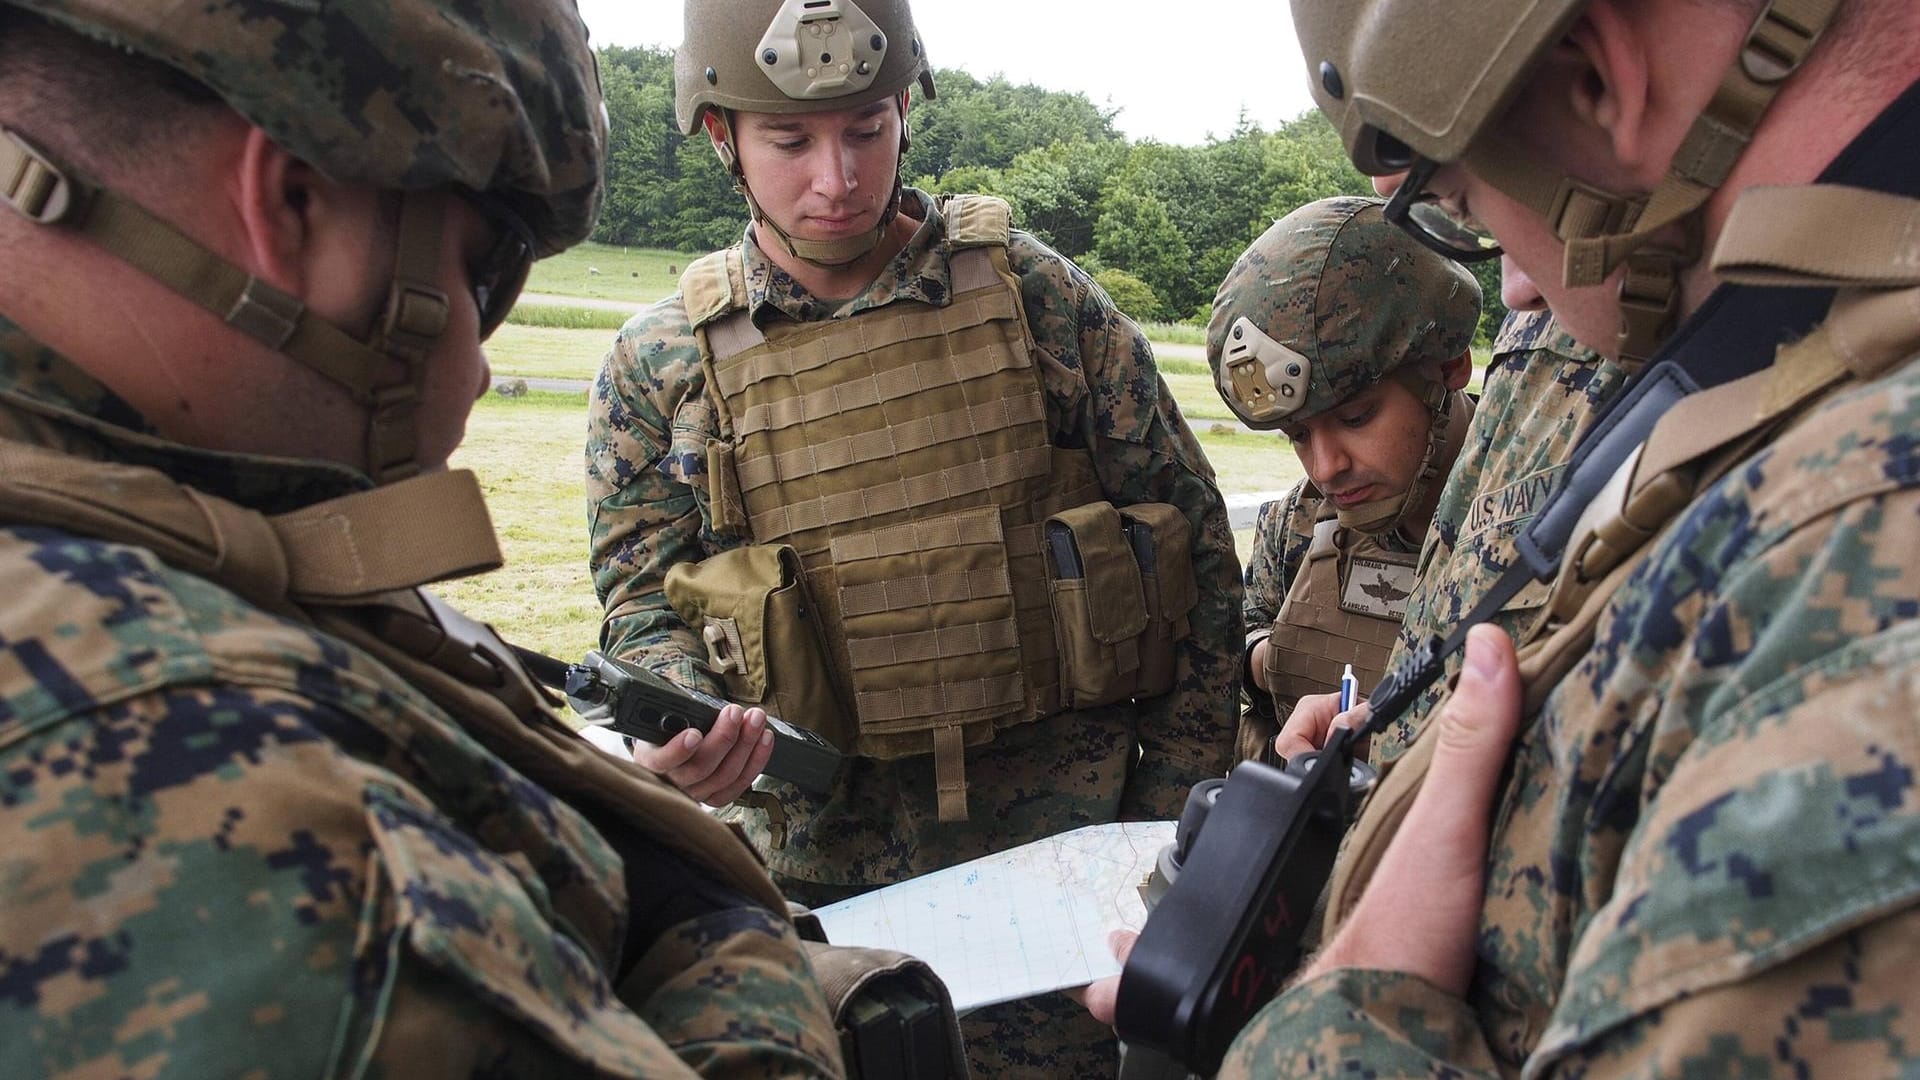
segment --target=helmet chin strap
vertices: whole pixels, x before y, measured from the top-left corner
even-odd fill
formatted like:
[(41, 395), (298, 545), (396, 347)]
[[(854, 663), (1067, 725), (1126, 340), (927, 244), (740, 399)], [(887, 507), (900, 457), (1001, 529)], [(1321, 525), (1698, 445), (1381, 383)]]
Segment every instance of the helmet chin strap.
[(775, 236), (790, 255), (811, 265), (829, 269), (845, 266), (861, 259), (881, 244), (898, 214), (903, 197), (903, 186), (900, 176), (901, 164), (910, 145), (903, 104), (901, 116), (902, 132), (891, 194), (876, 226), (860, 234), (829, 241), (817, 241), (794, 237), (781, 228), (763, 212), (748, 185), (734, 145), (731, 117), (727, 111), (717, 109), (713, 112), (722, 127), (722, 138), (715, 143), (716, 152), (732, 178), (736, 189), (747, 201), (753, 223), (758, 228), (763, 226)]
[(385, 483), (419, 473), (417, 411), (423, 395), (429, 358), (446, 328), (450, 312), (448, 297), (436, 284), (447, 209), (445, 193), (405, 192), (402, 196), (393, 275), (382, 313), (369, 343), (373, 349), (401, 362), (406, 371), (401, 379), (369, 386), (361, 392), (363, 402), (372, 406), (367, 433), (367, 470), (376, 483)]
[[(1492, 186), (1543, 216), (1565, 245), (1564, 284), (1569, 287), (1596, 286), (1625, 265), (1619, 289), (1622, 319), (1618, 345), (1619, 361), (1632, 369), (1649, 360), (1678, 322), (1682, 273), (1702, 255), (1700, 209), (1728, 177), (1778, 91), (1809, 55), (1839, 6), (1839, 0), (1773, 0), (1760, 12), (1707, 108), (1694, 122), (1658, 187), (1645, 196), (1622, 195), (1534, 165), (1529, 153), (1495, 136), (1478, 140), (1465, 157), (1468, 167)], [(1675, 224), (1681, 228), (1678, 247), (1654, 239)]]
[(824, 268), (835, 268), (851, 264), (868, 254), (881, 244), (898, 212), (903, 193), (896, 171), (893, 193), (875, 228), (857, 235), (829, 241), (816, 241), (793, 237), (777, 225), (762, 211), (743, 178), (736, 178), (735, 188), (746, 198), (755, 225), (771, 231), (789, 253), (804, 262)]
[[(358, 404), (369, 408), (365, 470), (379, 484), (418, 474), (416, 417), (429, 357), (446, 328), (451, 304), (436, 283), (447, 196), (444, 192), (403, 192), (392, 280), (382, 313), (365, 339), (311, 312), (303, 302), (222, 258), (134, 202), (65, 170), (17, 134), (0, 126), (0, 203), (36, 224), (70, 229), (248, 336), (343, 387)], [(398, 379), (388, 377), (396, 361), (405, 371)]]
[(1414, 373), (1397, 372), (1389, 377), (1403, 378), (1403, 384), (1420, 396), (1428, 411), (1430, 419), (1426, 449), (1414, 478), (1405, 491), (1397, 495), (1336, 510), (1336, 516), (1343, 526), (1374, 537), (1385, 537), (1411, 523), (1419, 526), (1407, 535), (1407, 539), (1417, 541), (1424, 536), (1427, 522), (1410, 523), (1405, 520), (1409, 510), (1424, 503), (1424, 495), (1436, 485), (1442, 484), (1465, 441), (1470, 422), (1469, 410), (1463, 406), (1464, 392), (1448, 390), (1444, 382)]

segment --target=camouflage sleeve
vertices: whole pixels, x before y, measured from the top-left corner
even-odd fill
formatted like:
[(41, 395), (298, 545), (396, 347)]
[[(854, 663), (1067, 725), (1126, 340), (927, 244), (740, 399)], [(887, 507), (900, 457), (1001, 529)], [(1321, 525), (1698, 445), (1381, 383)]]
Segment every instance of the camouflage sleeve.
[(1139, 706), (1140, 758), (1123, 797), (1121, 816), (1131, 819), (1177, 818), (1191, 784), (1226, 772), (1233, 755), (1242, 636), (1241, 607), (1242, 581), (1225, 507), (1209, 464), (1156, 368), (1151, 348), (1140, 328), (1117, 309), (1088, 275), (1029, 236), (1017, 233), (1010, 254), (1014, 272), (1021, 277), (1025, 310), (1050, 386), (1049, 420), (1059, 444), (1089, 447), (1105, 494), (1113, 503), (1167, 502), (1182, 509), (1193, 531), (1193, 568), (1200, 597), (1190, 616), (1191, 634), (1179, 647), (1174, 691)]
[[(1771, 1059), (1782, 1074), (1893, 1075), (1920, 1042), (1920, 1003), (1910, 966), (1919, 959), (1920, 852), (1920, 618), (1920, 450), (1909, 437), (1920, 415), (1911, 380), (1897, 390), (1857, 395), (1797, 428), (1701, 497), (1616, 597), (1587, 657), (1560, 683), (1547, 707), (1607, 741), (1615, 704), (1652, 682), (1618, 756), (1640, 764), (1606, 780), (1572, 831), (1588, 840), (1550, 853), (1554, 865), (1616, 863), (1606, 893), (1572, 939), (1557, 1008), (1534, 1056), (1595, 1077), (1701, 1074)], [(1503, 857), (1496, 861), (1489, 893), (1527, 872)], [(1636, 807), (1631, 830), (1613, 820), (1621, 798)]]
[(835, 1029), (792, 923), (759, 908), (738, 908), (690, 920), (662, 935), (628, 977), (628, 984), (646, 988), (634, 1005), (641, 1018), (657, 1031), (675, 1033), (673, 1049), (699, 1077), (747, 1080), (843, 1076), (838, 1046), (822, 1041), (817, 1034)]
[(1260, 691), (1253, 680), (1252, 655), (1257, 645), (1271, 636), (1272, 628), (1297, 569), (1311, 541), (1310, 533), (1303, 538), (1290, 529), (1305, 488), (1304, 479), (1280, 498), (1261, 505), (1246, 573), (1243, 615), (1245, 631), (1240, 670), (1242, 715), (1236, 757), (1243, 759), (1256, 758), (1279, 728), (1273, 695)]
[(667, 602), (663, 584), (667, 570), (677, 563), (698, 561), (715, 550), (718, 542), (706, 525), (705, 445), (711, 433), (699, 429), (710, 413), (700, 400), (700, 353), (680, 298), (676, 295), (635, 316), (622, 328), (603, 363), (590, 397), (585, 455), (591, 578), (604, 610), (599, 642), (604, 652), (634, 661), (682, 685), (720, 695), (720, 683), (694, 663), (705, 649)]
[[(768, 912), (748, 926), (734, 913), (665, 935), (625, 986), (655, 980), (637, 1012), (612, 991), (607, 943), (556, 913), (557, 897), (525, 852), (499, 853), (449, 814), (486, 814), (437, 789), (444, 776), (391, 772), (393, 721), (358, 717), (281, 690), (217, 685), (156, 689), (54, 721), (12, 726), (0, 763), (0, 1039), (0, 1075), (54, 1077), (150, 1075), (258, 1075), (264, 1059), (283, 1074), (448, 1077), (573, 1074), (618, 1077), (838, 1076), (837, 1048), (804, 1032), (831, 1032), (817, 987), (789, 928)], [(766, 1008), (718, 1023), (721, 1001)], [(460, 746), (435, 763), (463, 781)]]
[(1305, 485), (1303, 480), (1279, 499), (1261, 505), (1252, 544), (1253, 551), (1247, 567), (1243, 612), (1249, 638), (1269, 630), (1282, 605), (1295, 573), (1311, 543), (1311, 532), (1300, 533), (1293, 521), (1300, 506)]
[[(1774, 696), (1795, 697), (1839, 670), (1793, 675), (1707, 731), (1704, 752), (1689, 753), (1663, 784), (1626, 849), (1609, 900), (1572, 943), (1571, 968), (1539, 1045), (1526, 1049), (1526, 1076), (1619, 1080), (1651, 1076), (1894, 1076), (1920, 1038), (1912, 965), (1920, 960), (1920, 879), (1910, 855), (1920, 841), (1920, 796), (1913, 779), (1913, 717), (1920, 714), (1920, 686), (1913, 675), (1920, 637), (1910, 622), (1901, 640), (1864, 643), (1865, 663), (1886, 665), (1773, 714)], [(1236, 1039), (1219, 1077), (1302, 1078), (1342, 1075), (1504, 1077), (1471, 1005), (1407, 974), (1345, 968), (1299, 984), (1267, 1006)], [(1852, 754), (1836, 755), (1836, 739), (1822, 738), (1833, 717), (1867, 718), (1869, 730), (1844, 740)]]
[(1605, 1079), (1652, 1076), (1900, 1076), (1920, 1039), (1912, 966), (1920, 956), (1920, 741), (1914, 723), (1920, 708), (1920, 445), (1905, 437), (1920, 421), (1912, 374), (1903, 384), (1845, 396), (1736, 468), (1692, 504), (1611, 600), (1587, 649), (1521, 736), (1492, 844), (1475, 987), (1481, 1010), (1389, 973), (1335, 971), (1293, 988), (1263, 1011), (1235, 1043), (1232, 1076), (1492, 1074), (1480, 1030), (1535, 993), (1552, 1009), (1523, 1046), (1492, 1046), (1506, 1072)]
[(1217, 1075), (1218, 1080), (1288, 1080), (1334, 1076), (1453, 1077), (1495, 1080), (1501, 1078), (1476, 1017), (1467, 1004), (1419, 978), (1395, 972), (1339, 968), (1298, 984), (1268, 1004), (1235, 1038)]

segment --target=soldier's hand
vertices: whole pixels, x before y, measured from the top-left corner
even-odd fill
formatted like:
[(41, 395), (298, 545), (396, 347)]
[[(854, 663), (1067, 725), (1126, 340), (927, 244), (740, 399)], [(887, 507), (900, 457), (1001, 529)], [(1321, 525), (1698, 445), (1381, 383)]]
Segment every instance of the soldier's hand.
[[(1110, 1026), (1115, 1022), (1118, 986), (1121, 976), (1115, 975), (1094, 982), (1076, 991), (1068, 991), (1076, 996), (1094, 1018)], [(1137, 932), (1116, 928), (1108, 932), (1107, 941), (1109, 949), (1123, 967), (1139, 936)]]
[(1472, 975), (1485, 880), (1488, 840), (1495, 791), (1519, 723), (1522, 688), (1511, 641), (1498, 628), (1482, 625), (1471, 630), (1459, 685), (1434, 722), (1440, 727), (1429, 736), (1438, 738), (1430, 770), (1366, 889), (1341, 929), (1302, 975), (1303, 980), (1335, 968), (1356, 968), (1403, 972), (1423, 978), (1447, 993), (1463, 996)]
[(689, 728), (660, 746), (635, 741), (633, 755), (636, 764), (664, 777), (693, 798), (712, 806), (724, 806), (749, 788), (771, 757), (774, 740), (764, 710), (727, 704), (706, 734)]
[[(1339, 693), (1302, 696), (1274, 740), (1274, 752), (1283, 760), (1322, 748), (1334, 727), (1363, 727), (1370, 715), (1369, 707), (1363, 701), (1344, 714), (1339, 711)], [(1362, 739), (1355, 747), (1356, 756), (1364, 755), (1367, 741)]]
[(1247, 675), (1257, 689), (1263, 692), (1271, 692), (1266, 671), (1266, 660), (1270, 646), (1271, 637), (1261, 639), (1252, 647), (1247, 660)]

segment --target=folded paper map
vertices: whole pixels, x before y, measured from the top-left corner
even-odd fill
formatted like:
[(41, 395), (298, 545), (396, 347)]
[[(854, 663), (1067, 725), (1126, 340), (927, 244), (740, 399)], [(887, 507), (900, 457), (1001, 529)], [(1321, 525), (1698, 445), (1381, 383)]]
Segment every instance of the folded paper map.
[(1120, 973), (1105, 940), (1114, 928), (1140, 929), (1146, 915), (1137, 887), (1151, 871), (1158, 851), (1174, 837), (1174, 821), (1091, 825), (883, 888), (817, 911), (831, 943), (898, 950), (920, 957), (947, 983), (958, 1012), (1078, 985)]

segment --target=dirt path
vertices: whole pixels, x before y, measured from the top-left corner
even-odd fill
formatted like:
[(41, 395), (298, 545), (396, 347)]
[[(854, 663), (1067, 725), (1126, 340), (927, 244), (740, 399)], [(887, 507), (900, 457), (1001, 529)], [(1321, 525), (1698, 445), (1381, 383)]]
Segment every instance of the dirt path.
[(649, 305), (642, 302), (583, 297), (570, 295), (524, 292), (518, 301), (531, 304), (636, 312)]

